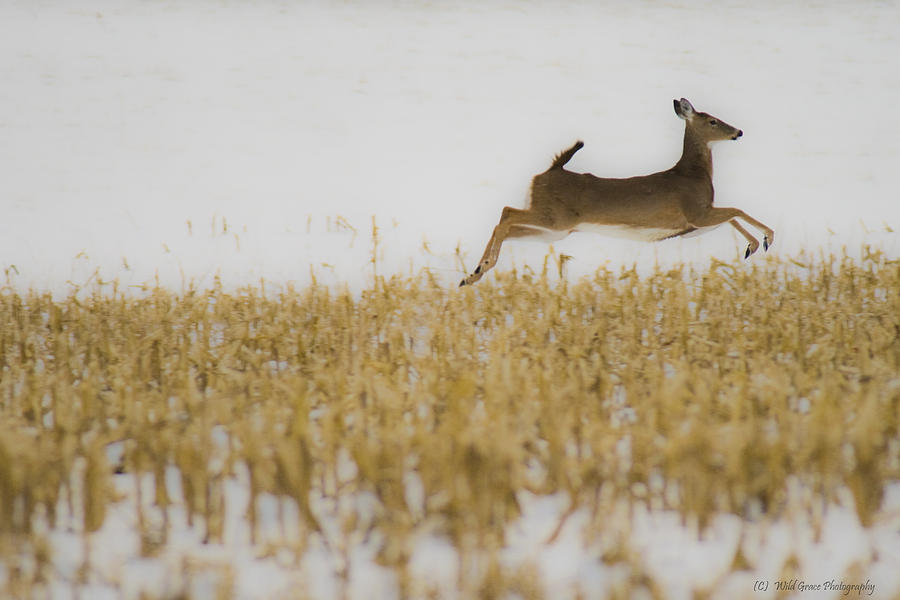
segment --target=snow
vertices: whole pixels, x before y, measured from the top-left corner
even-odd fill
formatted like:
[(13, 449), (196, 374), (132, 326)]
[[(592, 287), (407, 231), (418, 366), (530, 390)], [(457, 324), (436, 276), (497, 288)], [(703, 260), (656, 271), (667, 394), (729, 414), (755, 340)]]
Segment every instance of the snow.
[[(683, 97), (745, 131), (739, 142), (718, 144), (714, 151), (717, 203), (738, 206), (777, 230), (771, 255), (856, 250), (865, 242), (897, 257), (900, 210), (894, 177), (900, 160), (900, 10), (895, 3), (808, 4), (705, 1), (693, 3), (489, 2), (480, 4), (215, 2), (67, 2), (8, 0), (0, 5), (0, 261), (10, 284), (59, 292), (114, 279), (122, 289), (158, 282), (171, 287), (251, 284), (304, 285), (311, 279), (358, 288), (372, 281), (371, 253), (377, 253), (379, 274), (406, 273), (427, 266), (449, 284), (463, 275), (453, 251), (459, 246), (469, 267), (477, 259), (504, 205), (522, 206), (530, 178), (577, 138), (587, 142), (567, 168), (608, 176), (627, 176), (668, 168), (680, 154), (683, 124), (671, 111), (671, 98)], [(303, 590), (312, 598), (339, 597), (338, 557), (321, 539), (311, 539), (302, 557), (283, 552), (270, 556), (249, 542), (246, 482), (236, 476), (226, 487), (227, 523), (222, 544), (205, 544), (177, 502), (168, 510), (168, 542), (156, 558), (141, 558), (135, 521), (136, 485), (131, 475), (116, 475), (121, 497), (90, 544), (91, 580), (76, 585), (85, 550), (80, 533), (62, 524), (50, 534), (56, 580), (50, 582), (51, 597), (129, 598), (174, 593), (188, 572), (191, 597), (213, 597), (229, 564), (239, 598), (267, 598)], [(696, 589), (713, 585), (717, 598), (748, 597), (756, 579), (776, 580), (791, 553), (809, 582), (841, 577), (855, 560), (872, 561), (866, 572), (882, 597), (900, 592), (899, 486), (888, 491), (882, 520), (864, 530), (847, 502), (824, 509), (820, 535), (800, 512), (773, 522), (747, 522), (721, 514), (702, 538), (674, 513), (639, 508), (622, 527), (646, 568), (672, 598), (690, 598)], [(591, 517), (581, 510), (570, 514), (552, 543), (546, 543), (568, 506), (567, 497), (522, 497), (523, 516), (509, 528), (503, 555), (506, 566), (537, 564), (550, 598), (601, 597), (620, 571), (599, 561), (601, 548), (585, 546), (583, 531)], [(647, 244), (576, 233), (554, 247), (571, 256), (570, 277), (593, 272), (598, 266), (732, 260), (745, 246), (737, 232), (722, 228), (699, 237)], [(448, 541), (426, 532), (414, 544), (409, 571), (451, 598), (458, 579), (458, 557)], [(395, 597), (394, 574), (374, 561), (374, 541), (356, 543), (349, 555), (349, 598)], [(548, 248), (541, 244), (505, 245), (498, 268), (540, 264)], [(275, 498), (261, 502), (261, 529), (278, 536)], [(724, 575), (739, 544), (755, 570)], [(164, 522), (142, 488), (146, 518)], [(166, 474), (171, 495), (181, 497), (177, 473)], [(422, 492), (410, 478), (406, 495), (414, 505)]]
[[(796, 573), (789, 576), (815, 585), (833, 580), (847, 584), (874, 582), (878, 598), (900, 594), (900, 542), (896, 515), (900, 513), (900, 483), (888, 487), (880, 521), (868, 529), (859, 525), (849, 491), (823, 507), (821, 524), (817, 527), (802, 508), (777, 517), (744, 520), (734, 515), (716, 515), (704, 533), (676, 512), (635, 503), (631, 509), (623, 504), (603, 521), (601, 539), (587, 537), (592, 517), (584, 507), (570, 512), (570, 501), (564, 492), (544, 497), (520, 491), (521, 518), (508, 525), (499, 561), (506, 570), (537, 569), (547, 598), (603, 598), (622, 577), (622, 565), (602, 562), (605, 540), (625, 540), (629, 567), (644, 570), (671, 599), (693, 598), (696, 591), (712, 592), (714, 598), (750, 597), (754, 581), (769, 581), (769, 589), (752, 597), (776, 598), (774, 582), (784, 577), (783, 566), (793, 556), (797, 561)], [(310, 598), (397, 598), (398, 589), (394, 571), (377, 563), (378, 535), (341, 534), (340, 517), (333, 502), (319, 496), (311, 505), (325, 532), (305, 539), (306, 549), (300, 556), (287, 549), (300, 542), (297, 527), (287, 527), (278, 534), (284, 544), (279, 552), (268, 552), (260, 534), (255, 544), (250, 542), (246, 512), (249, 495), (247, 470), (241, 464), (225, 483), (225, 538), (220, 542), (203, 543), (200, 526), (188, 527), (182, 498), (173, 494), (165, 526), (161, 508), (151, 506), (154, 478), (146, 474), (143, 480), (144, 517), (166, 528), (168, 540), (155, 557), (141, 557), (137, 532), (134, 475), (115, 475), (119, 495), (102, 527), (85, 546), (80, 533), (60, 526), (50, 534), (55, 557), (52, 598), (71, 598), (76, 589), (83, 597), (172, 597), (187, 585), (193, 596), (210, 597), (223, 584), (223, 572), (232, 578), (236, 599), (262, 599), (304, 594)], [(421, 591), (435, 590), (441, 598), (461, 597), (458, 588), (459, 557), (449, 540), (424, 528), (413, 538), (408, 572)], [(258, 518), (262, 532), (279, 528), (278, 501), (271, 497), (259, 503)], [(87, 550), (91, 574), (87, 582), (76, 583)], [(749, 564), (744, 569), (732, 570), (738, 547)], [(802, 592), (788, 597), (834, 597), (838, 594)], [(861, 568), (853, 580), (849, 575), (857, 562)], [(791, 486), (796, 501), (804, 490)], [(361, 497), (349, 501), (366, 503)]]
[[(0, 264), (14, 283), (62, 292), (101, 279), (122, 284), (211, 285), (217, 274), (226, 285), (307, 283), (311, 267), (321, 281), (360, 287), (371, 281), (371, 216), (379, 226), (383, 275), (428, 266), (450, 283), (462, 273), (453, 253), (458, 243), (469, 266), (479, 255), (504, 205), (521, 206), (531, 176), (545, 169), (553, 155), (580, 138), (587, 143), (568, 166), (606, 176), (626, 176), (668, 168), (680, 154), (683, 124), (671, 110), (671, 98), (682, 97), (744, 130), (743, 139), (715, 147), (717, 203), (740, 207), (774, 227), (778, 235), (772, 253), (791, 256), (801, 249), (856, 250), (863, 241), (896, 253), (900, 211), (892, 176), (900, 154), (900, 87), (896, 80), (900, 10), (891, 4), (801, 6), (706, 2), (685, 5), (493, 2), (450, 7), (410, 1), (387, 7), (379, 3), (170, 3), (96, 2), (89, 6), (10, 0), (0, 8), (0, 203)], [(697, 239), (645, 244), (576, 233), (554, 247), (577, 258), (568, 264), (573, 277), (604, 265), (734, 258), (745, 246), (738, 233), (721, 228)], [(546, 244), (513, 243), (504, 248), (499, 267), (541, 264)], [(336, 225), (338, 215), (357, 231)], [(436, 256), (421, 251), (425, 239)]]

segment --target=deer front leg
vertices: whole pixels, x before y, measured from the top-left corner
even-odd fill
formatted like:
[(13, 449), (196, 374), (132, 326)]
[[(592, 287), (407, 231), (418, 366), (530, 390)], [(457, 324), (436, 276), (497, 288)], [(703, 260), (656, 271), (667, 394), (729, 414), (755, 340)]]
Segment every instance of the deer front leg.
[(763, 243), (764, 250), (768, 250), (768, 247), (774, 243), (774, 231), (764, 224), (748, 215), (742, 211), (740, 211), (740, 218), (760, 230), (764, 232)]
[(774, 241), (774, 231), (759, 221), (751, 217), (741, 210), (736, 208), (713, 207), (706, 214), (691, 221), (690, 224), (695, 227), (708, 227), (718, 225), (727, 221), (748, 240), (748, 246), (745, 252), (745, 259), (758, 249), (759, 243), (751, 234), (736, 221), (738, 217), (764, 232), (763, 245), (765, 251)]
[(745, 259), (757, 251), (759, 243), (746, 229), (739, 224), (737, 220), (732, 219), (728, 222), (731, 225), (741, 233), (748, 241), (748, 246), (745, 252), (744, 257)]

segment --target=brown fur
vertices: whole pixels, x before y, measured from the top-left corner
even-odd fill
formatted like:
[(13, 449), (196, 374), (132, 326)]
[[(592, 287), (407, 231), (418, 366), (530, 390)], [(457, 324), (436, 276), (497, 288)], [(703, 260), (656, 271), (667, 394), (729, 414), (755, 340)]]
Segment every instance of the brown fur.
[(583, 142), (579, 140), (569, 149), (557, 155), (552, 162), (550, 169), (561, 169), (569, 162), (576, 152), (584, 146)]
[(607, 226), (637, 234), (648, 239), (658, 240), (675, 237), (728, 222), (749, 241), (745, 257), (756, 251), (760, 243), (733, 219), (739, 218), (764, 232), (763, 244), (765, 249), (774, 241), (774, 233), (770, 228), (736, 208), (717, 208), (713, 206), (712, 158), (709, 144), (716, 141), (740, 138), (742, 131), (706, 113), (696, 112), (686, 99), (674, 100), (675, 113), (686, 122), (682, 157), (672, 168), (648, 175), (621, 179), (597, 177), (588, 173), (575, 173), (562, 168), (584, 144), (580, 141), (555, 157), (549, 169), (533, 178), (529, 205), (525, 210), (505, 207), (476, 269), (460, 285), (473, 284), (496, 264), (503, 241), (510, 238), (546, 235), (559, 239), (580, 228), (589, 230), (591, 226)]

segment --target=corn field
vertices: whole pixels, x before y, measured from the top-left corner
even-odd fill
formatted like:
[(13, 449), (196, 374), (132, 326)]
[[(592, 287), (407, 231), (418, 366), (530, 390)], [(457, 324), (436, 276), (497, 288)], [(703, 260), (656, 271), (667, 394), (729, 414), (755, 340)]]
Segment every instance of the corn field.
[[(169, 586), (155, 593), (128, 588), (128, 561), (105, 557), (99, 534), (126, 523), (137, 544), (132, 560), (154, 561), (178, 543), (179, 526), (208, 548), (228, 547), (229, 539), (243, 535), (255, 558), (271, 558), (290, 571), (318, 547), (334, 584), (325, 594), (314, 591), (308, 568), (290, 587), (288, 598), (354, 597), (355, 548), (371, 548), (371, 562), (390, 577), (395, 598), (550, 598), (537, 563), (508, 560), (511, 530), (532, 498), (564, 498), (543, 544), (551, 544), (578, 514), (578, 532), (604, 576), (602, 597), (671, 597), (630, 540), (633, 513), (642, 510), (671, 512), (698, 538), (723, 514), (747, 526), (802, 513), (817, 532), (831, 503), (847, 502), (863, 530), (885, 523), (897, 530), (897, 508), (883, 509), (890, 487), (900, 476), (900, 261), (868, 247), (859, 258), (821, 255), (639, 272), (600, 270), (592, 277), (570, 282), (550, 271), (493, 273), (474, 288), (453, 289), (427, 271), (411, 277), (379, 277), (359, 294), (314, 283), (302, 289), (264, 285), (241, 288), (121, 290), (109, 283), (59, 296), (7, 286), (0, 291), (0, 595), (17, 598), (92, 597), (89, 590), (104, 588), (116, 597), (240, 597), (236, 574), (228, 561), (196, 554), (165, 563)], [(453, 550), (452, 589), (435, 587), (414, 563), (425, 537)], [(761, 559), (737, 542), (709, 583), (691, 589), (699, 597), (714, 595), (734, 572), (759, 572)], [(858, 559), (850, 571), (865, 580), (871, 565), (886, 558), (873, 551)], [(61, 559), (60, 530), (74, 543), (74, 566)], [(247, 498), (235, 509), (228, 489), (237, 481)], [(777, 573), (791, 578), (800, 558), (791, 555)], [(586, 585), (567, 587), (572, 597), (593, 597)]]

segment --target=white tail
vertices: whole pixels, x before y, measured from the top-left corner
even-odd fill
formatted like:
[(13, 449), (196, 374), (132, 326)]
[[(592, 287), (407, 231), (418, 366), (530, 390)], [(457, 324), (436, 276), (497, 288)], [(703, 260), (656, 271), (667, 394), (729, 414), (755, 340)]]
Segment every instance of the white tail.
[(531, 237), (554, 242), (576, 231), (590, 231), (651, 241), (680, 236), (700, 234), (727, 222), (740, 232), (748, 241), (745, 258), (757, 251), (759, 243), (736, 219), (742, 220), (763, 232), (763, 246), (766, 250), (774, 241), (774, 230), (736, 208), (713, 207), (711, 143), (723, 140), (736, 140), (742, 136), (742, 131), (706, 113), (695, 111), (688, 99), (674, 100), (675, 113), (685, 121), (684, 147), (680, 160), (670, 169), (649, 175), (622, 179), (600, 178), (588, 173), (575, 173), (565, 170), (564, 166), (584, 144), (580, 141), (556, 157), (548, 170), (534, 177), (531, 184), (529, 205), (524, 209), (505, 207), (477, 267), (459, 285), (472, 285), (497, 263), (502, 243), (507, 239)]

